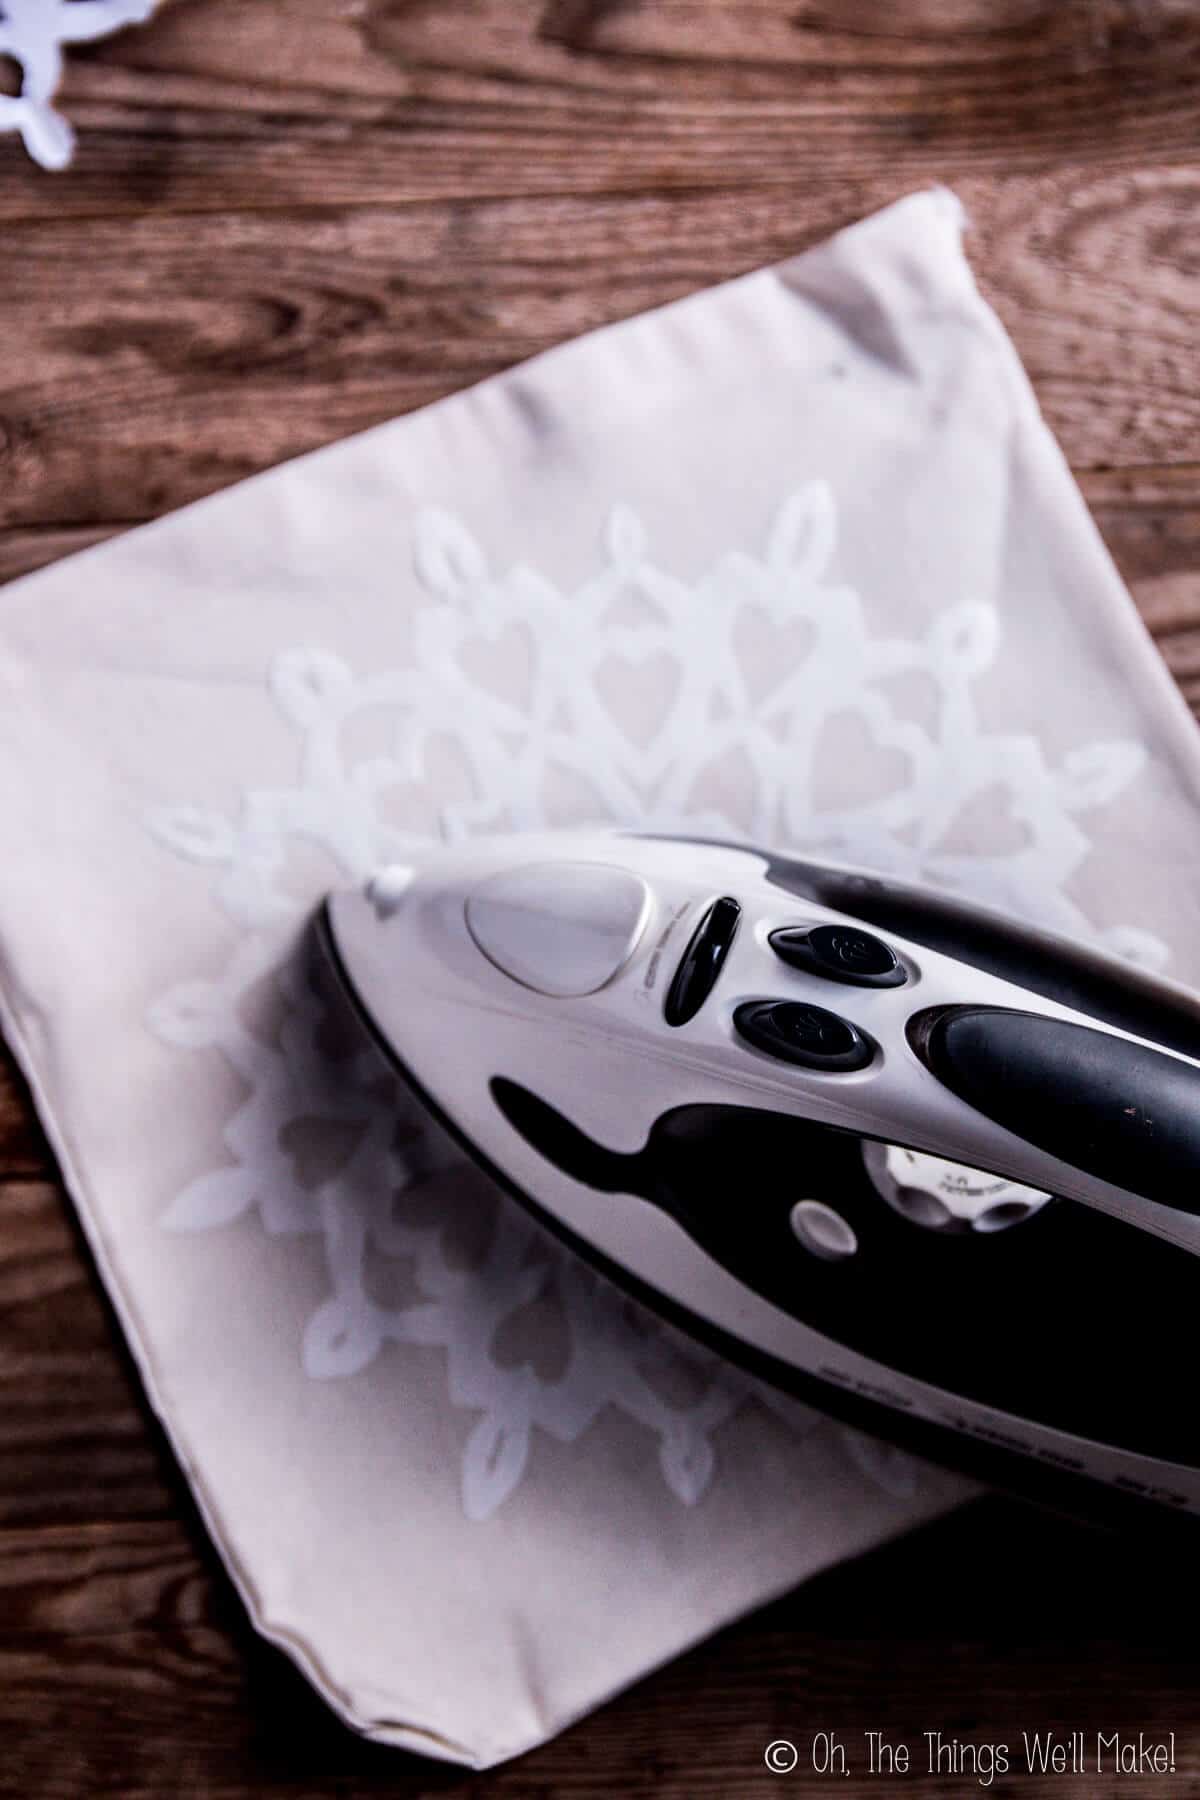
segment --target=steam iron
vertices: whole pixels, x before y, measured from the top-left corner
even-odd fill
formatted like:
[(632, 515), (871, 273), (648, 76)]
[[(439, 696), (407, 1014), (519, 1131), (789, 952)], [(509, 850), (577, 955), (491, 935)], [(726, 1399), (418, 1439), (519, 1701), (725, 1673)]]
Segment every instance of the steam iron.
[(1077, 1497), (1102, 1485), (1188, 1513), (1200, 1510), (1200, 1409), (1191, 1404), (1200, 1244), (1200, 1003), (1185, 990), (948, 896), (857, 871), (712, 841), (597, 832), (477, 840), (328, 900), (322, 930), (335, 970), (395, 1065), (477, 1160), (546, 1222), (640, 1297), (720, 1351), (831, 1411), (991, 1477), (1038, 1471)]

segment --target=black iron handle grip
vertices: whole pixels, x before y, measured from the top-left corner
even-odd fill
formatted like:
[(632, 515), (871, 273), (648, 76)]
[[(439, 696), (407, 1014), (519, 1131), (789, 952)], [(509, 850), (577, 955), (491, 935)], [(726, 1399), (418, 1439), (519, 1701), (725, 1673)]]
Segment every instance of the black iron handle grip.
[(1038, 1014), (992, 1006), (943, 1007), (915, 1015), (908, 1028), (913, 1048), (941, 1082), (983, 1115), (1074, 1168), (1127, 1191), (1190, 1214), (1200, 1214), (1200, 1069), (1181, 1059), (1100, 1030)]

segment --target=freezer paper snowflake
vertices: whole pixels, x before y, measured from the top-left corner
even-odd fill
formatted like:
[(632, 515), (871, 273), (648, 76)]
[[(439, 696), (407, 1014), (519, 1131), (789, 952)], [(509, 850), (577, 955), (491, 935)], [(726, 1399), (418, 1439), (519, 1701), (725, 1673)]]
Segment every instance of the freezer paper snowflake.
[[(152, 1008), (151, 1026), (172, 1045), (216, 1049), (242, 1080), (246, 1096), (224, 1126), (223, 1162), (178, 1192), (164, 1222), (173, 1231), (209, 1230), (254, 1213), (267, 1233), (321, 1239), (329, 1291), (308, 1321), (300, 1354), (312, 1378), (352, 1378), (391, 1344), (441, 1347), (450, 1402), (476, 1412), (460, 1478), (467, 1516), (486, 1518), (519, 1486), (538, 1430), (572, 1443), (610, 1406), (645, 1426), (671, 1491), (691, 1504), (714, 1479), (714, 1433), (754, 1394), (802, 1432), (836, 1429), (680, 1341), (543, 1234), (472, 1172), (339, 1016), (302, 950), (302, 924), (321, 892), (470, 833), (600, 822), (696, 830), (814, 851), (965, 889), (1152, 965), (1166, 949), (1134, 928), (1097, 934), (1067, 890), (1091, 845), (1085, 818), (1135, 781), (1144, 753), (1134, 742), (1086, 743), (1053, 762), (1033, 735), (989, 731), (980, 719), (973, 688), (1001, 651), (996, 608), (970, 599), (941, 612), (918, 638), (887, 634), (885, 612), (829, 576), (837, 526), (832, 492), (816, 481), (783, 502), (761, 554), (732, 550), (695, 581), (661, 566), (632, 507), (613, 510), (596, 572), (568, 593), (526, 563), (496, 571), (462, 520), (437, 510), (417, 518), (411, 652), (393, 667), (356, 670), (330, 646), (285, 648), (269, 670), (269, 698), (296, 736), (296, 779), (274, 789), (248, 782), (236, 817), (177, 804), (158, 807), (147, 822), (163, 845), (207, 871), (219, 907), (239, 928), (238, 945), (221, 975), (176, 986)], [(910, 1459), (843, 1433), (854, 1461), (898, 1494), (918, 1477)], [(1007, 820), (999, 842), (962, 825), (980, 809)]]
[(13, 60), (21, 74), (21, 88), (15, 95), (0, 94), (0, 130), (19, 130), (28, 153), (45, 168), (58, 171), (69, 165), (75, 140), (71, 128), (52, 103), (63, 73), (63, 45), (96, 40), (130, 25), (146, 23), (161, 0), (0, 0), (0, 56)]

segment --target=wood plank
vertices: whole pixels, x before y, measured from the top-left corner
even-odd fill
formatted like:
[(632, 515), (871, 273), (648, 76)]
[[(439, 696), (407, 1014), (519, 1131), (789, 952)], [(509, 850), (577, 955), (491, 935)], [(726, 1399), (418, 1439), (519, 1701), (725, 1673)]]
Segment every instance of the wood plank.
[[(774, 185), (792, 190), (890, 170), (911, 182), (941, 178), (947, 168), (1045, 168), (1050, 162), (1112, 167), (1192, 155), (1200, 112), (1192, 66), (1200, 40), (1200, 20), (1184, 0), (1147, 5), (921, 0), (909, 30), (866, 0), (763, 0), (733, 9), (723, 0), (677, 0), (653, 5), (603, 0), (367, 0), (337, 10), (319, 0), (291, 0), (282, 31), (275, 0), (219, 5), (176, 3), (149, 29), (75, 55), (65, 99), (85, 133), (84, 150), (61, 203), (77, 216), (167, 208), (187, 211), (472, 196)], [(4, 155), (3, 212), (10, 219), (46, 211), (45, 187), (13, 151)]]
[(88, 1522), (69, 1526), (10, 1527), (0, 1532), (0, 1611), (8, 1635), (37, 1644), (48, 1636), (95, 1638), (123, 1632), (142, 1632), (168, 1620), (183, 1629), (199, 1625), (215, 1628), (221, 1581), (209, 1576), (206, 1557), (197, 1557), (198, 1546), (181, 1520), (175, 1517), (161, 1521)]
[[(142, 518), (103, 523), (47, 525), (0, 530), (0, 584), (99, 543), (125, 527), (145, 522)], [(0, 1135), (4, 1129), (4, 1112), (7, 1079), (4, 1069), (3, 1051), (0, 1045)], [(3, 1154), (0, 1150), (0, 1170), (4, 1167)]]
[[(951, 179), (972, 212), (971, 262), (1014, 339), (1113, 553), (1187, 697), (1200, 711), (1200, 355), (1195, 347), (1200, 18), (1192, 0), (912, 0), (901, 17), (870, 0), (173, 0), (151, 27), (75, 53), (63, 98), (82, 135), (72, 174), (51, 180), (0, 136), (0, 580), (293, 455), (426, 402), (567, 337), (786, 255), (916, 185)], [(252, 1636), (154, 1428), (16, 1076), (0, 1058), (0, 1794), (17, 1797), (475, 1793), (475, 1779), (359, 1742), (339, 1727), (286, 1661)], [(518, 1800), (778, 1794), (760, 1759), (766, 1740), (832, 1726), (854, 1743), (868, 1724), (915, 1742), (926, 1726), (983, 1739), (1051, 1725), (1180, 1731), (1179, 1791), (1200, 1791), (1190, 1564), (1156, 1536), (1110, 1541), (997, 1500), (819, 1581), (695, 1651), (541, 1751), (487, 1781)], [(868, 1780), (859, 1767), (834, 1787), (846, 1798), (960, 1791), (953, 1783)], [(1097, 1782), (1019, 1777), (1006, 1790), (1030, 1800), (1092, 1800)], [(797, 1772), (793, 1792), (828, 1793), (829, 1782)], [(1105, 1779), (1104, 1793), (1161, 1792)]]
[(1200, 463), (1154, 468), (1100, 471), (1083, 475), (1082, 488), (1100, 528), (1134, 596), (1143, 619), (1193, 711), (1200, 717)]
[[(10, 573), (39, 559), (38, 532), (66, 533), (65, 543), (171, 509), (273, 463), (427, 402), (573, 335), (784, 255), (903, 187), (892, 178), (845, 192), (826, 187), (800, 210), (791, 195), (768, 192), (435, 205), (395, 209), (353, 208), (315, 218), (297, 213), (102, 220), (88, 226), (88, 280), (70, 280), (77, 226), (59, 219), (10, 226), (0, 285), (8, 357), (0, 390), (0, 527), (12, 534), (3, 557)], [(1200, 439), (1200, 348), (1189, 319), (1188, 243), (1200, 213), (1200, 181), (1163, 166), (1130, 176), (991, 177), (959, 183), (975, 223), (969, 247), (983, 286), (1013, 333), (1052, 426), (1076, 469), (1171, 463)]]
[[(1188, 1623), (1192, 1584), (1165, 1548), (1143, 1543), (1136, 1553), (1050, 1517), (994, 1499), (814, 1583), (723, 1633), (618, 1699), (585, 1726), (487, 1778), (488, 1791), (515, 1800), (605, 1800), (611, 1795), (767, 1796), (780, 1790), (761, 1759), (767, 1741), (787, 1735), (809, 1756), (814, 1732), (832, 1729), (846, 1743), (854, 1770), (833, 1789), (853, 1800), (882, 1793), (935, 1791), (918, 1777), (894, 1786), (866, 1774), (862, 1732), (868, 1727), (909, 1743), (920, 1766), (924, 1730), (1019, 1747), (1023, 1729), (1176, 1729), (1179, 1781), (1200, 1780), (1200, 1750), (1187, 1724), (1198, 1665)], [(206, 1573), (176, 1526), (132, 1526), (0, 1534), (0, 1602), (11, 1625), (0, 1648), (0, 1793), (67, 1800), (79, 1795), (243, 1794), (470, 1794), (476, 1778), (363, 1743), (341, 1729), (278, 1654), (252, 1640), (222, 1575)], [(1002, 1792), (1081, 1800), (1098, 1792), (1095, 1780), (1022, 1775)], [(803, 1767), (790, 1780), (800, 1794), (829, 1793), (829, 1784)], [(863, 1672), (884, 1671), (863, 1710)], [(971, 1573), (948, 1582), (947, 1566)], [(1135, 1789), (1105, 1782), (1116, 1797)]]
[(51, 1174), (53, 1165), (51, 1154), (34, 1116), (27, 1089), (6, 1045), (0, 1035), (0, 1183), (9, 1178)]
[(165, 1518), (178, 1513), (183, 1484), (157, 1432), (151, 1428), (140, 1387), (65, 1196), (52, 1181), (0, 1180), (0, 1527), (85, 1521)]

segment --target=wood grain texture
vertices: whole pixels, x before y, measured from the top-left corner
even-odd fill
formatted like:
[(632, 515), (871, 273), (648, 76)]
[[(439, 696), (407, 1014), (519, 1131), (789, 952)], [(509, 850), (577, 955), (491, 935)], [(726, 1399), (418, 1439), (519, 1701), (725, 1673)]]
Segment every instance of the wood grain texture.
[[(63, 98), (82, 135), (71, 175), (49, 179), (0, 137), (0, 579), (11, 578), (290, 456), (419, 405), (563, 339), (788, 254), (919, 184), (948, 181), (969, 207), (973, 267), (1013, 337), (1107, 541), (1186, 696), (1200, 711), (1200, 77), (1200, 13), (1191, 0), (519, 0), (173, 0), (152, 26), (76, 54)], [(1110, 1540), (997, 1498), (825, 1578), (704, 1645), (518, 1765), (480, 1781), (358, 1742), (334, 1721), (282, 1657), (253, 1637), (148, 1411), (16, 1072), (0, 1058), (0, 1794), (19, 1797), (464, 1794), (481, 1788), (519, 1800), (802, 1794), (947, 1796), (981, 1790), (970, 1782), (864, 1778), (775, 1777), (761, 1763), (768, 1739), (878, 1728), (923, 1749), (923, 1730), (1015, 1740), (1024, 1726), (1176, 1730), (1180, 1772), (1170, 1782), (1009, 1778), (985, 1791), (1036, 1800), (1200, 1792), (1192, 1563), (1155, 1537)]]
[(52, 1160), (43, 1135), (34, 1116), (26, 1087), (5, 1044), (0, 1039), (0, 1178), (35, 1175), (49, 1175), (52, 1171)]
[[(634, 0), (366, 0), (338, 7), (325, 0), (270, 0), (175, 0), (152, 31), (78, 56), (66, 92), (89, 135), (65, 205), (80, 216), (163, 208), (193, 211), (423, 199), (776, 185), (796, 192), (885, 170), (912, 182), (976, 168), (1040, 168), (1070, 159), (1090, 167), (1192, 157), (1199, 115), (1194, 73), (1200, 22), (1187, 0), (913, 0), (901, 10), (858, 0)], [(42, 214), (38, 177), (17, 170), (4, 204), (7, 218)]]
[(56, 1183), (38, 1179), (8, 1179), (0, 1187), (0, 1523), (0, 1545), (6, 1528), (36, 1524), (168, 1517), (178, 1507), (178, 1480), (156, 1434), (149, 1432), (137, 1384), (119, 1346), (119, 1329), (98, 1285), (91, 1261)]
[[(0, 293), (8, 373), (0, 393), (0, 524), (14, 534), (5, 563), (11, 574), (39, 560), (38, 535), (115, 528), (159, 514), (270, 464), (434, 399), (573, 335), (786, 255), (910, 185), (891, 174), (853, 188), (830, 187), (801, 213), (793, 194), (766, 191), (457, 202), (236, 213), (22, 221), (6, 227)], [(983, 286), (1015, 337), (1053, 428), (1076, 469), (1171, 464), (1200, 440), (1200, 349), (1187, 311), (1200, 210), (1200, 172), (1158, 167), (1131, 175), (966, 178), (955, 183), (975, 221), (970, 248)], [(87, 239), (88, 281), (70, 279), (73, 245)]]
[[(0, 1605), (8, 1622), (0, 1647), (0, 1734), (11, 1752), (0, 1772), (0, 1791), (44, 1796), (271, 1795), (468, 1794), (479, 1789), (515, 1800), (606, 1800), (612, 1795), (767, 1796), (780, 1788), (761, 1760), (766, 1742), (786, 1735), (808, 1754), (816, 1730), (835, 1731), (847, 1746), (854, 1771), (832, 1786), (802, 1768), (790, 1779), (792, 1790), (807, 1795), (969, 1792), (955, 1783), (882, 1782), (865, 1774), (864, 1730), (875, 1729), (925, 1755), (924, 1731), (1018, 1746), (1027, 1727), (1064, 1732), (1096, 1721), (1177, 1736), (1177, 1793), (1195, 1792), (1200, 1779), (1200, 1748), (1188, 1733), (1198, 1663), (1187, 1613), (1196, 1596), (1160, 1546), (1116, 1553), (1108, 1539), (992, 1499), (800, 1591), (681, 1658), (565, 1737), (482, 1781), (357, 1741), (334, 1722), (279, 1654), (245, 1636), (227, 1589), (185, 1521), (14, 1531), (0, 1536)], [(1024, 1776), (993, 1791), (1038, 1800), (1083, 1800), (1097, 1793), (1095, 1781)], [(28, 1732), (30, 1717), (59, 1735), (53, 1751)], [(1120, 1797), (1156, 1788), (1106, 1780), (1102, 1791)], [(1164, 1625), (1166, 1592), (1178, 1606), (1175, 1626)]]

